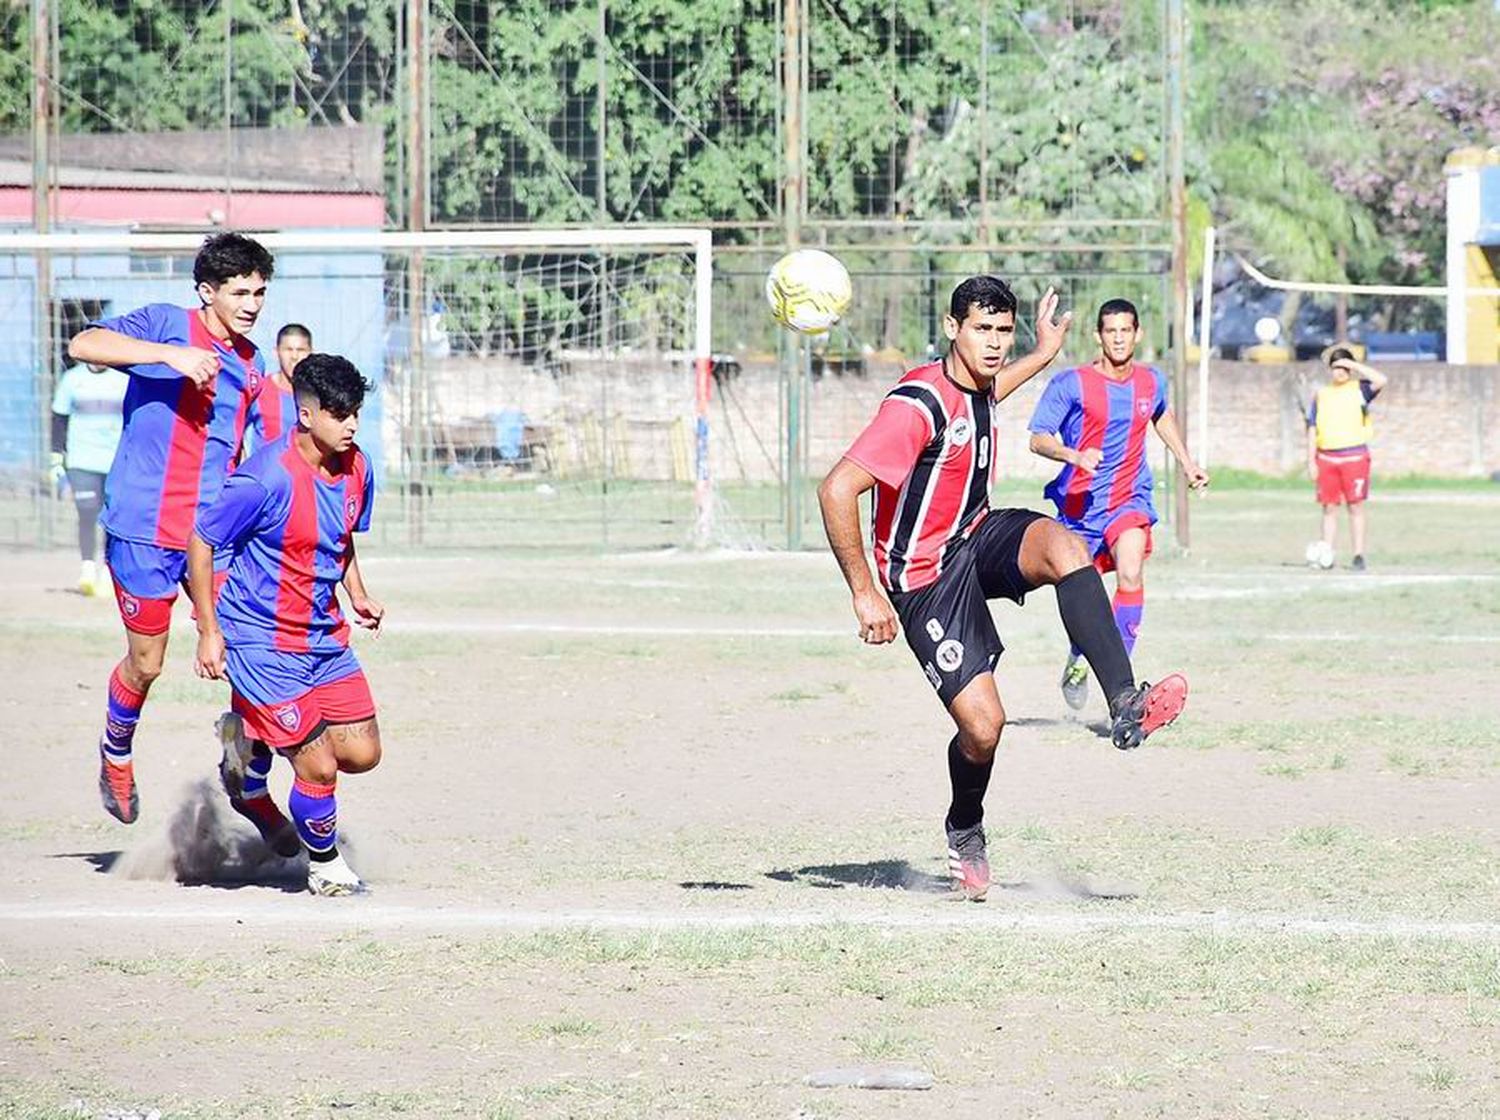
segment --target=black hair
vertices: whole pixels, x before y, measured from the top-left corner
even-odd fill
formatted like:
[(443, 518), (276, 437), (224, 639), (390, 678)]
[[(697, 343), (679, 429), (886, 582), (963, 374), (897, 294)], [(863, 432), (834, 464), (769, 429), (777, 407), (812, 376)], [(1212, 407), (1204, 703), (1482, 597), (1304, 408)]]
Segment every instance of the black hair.
[(1354, 360), (1354, 355), (1352, 351), (1346, 347), (1340, 346), (1334, 346), (1329, 349), (1326, 355), (1325, 361), (1330, 367), (1335, 363), (1339, 361), (1350, 361)]
[(1104, 319), (1109, 315), (1124, 314), (1129, 314), (1132, 318), (1135, 327), (1139, 328), (1140, 324), (1139, 314), (1135, 304), (1127, 299), (1119, 298), (1113, 298), (1106, 301), (1100, 306), (1096, 319), (1096, 331), (1102, 331)]
[(310, 329), (300, 323), (290, 322), (281, 327), (276, 336), (276, 343), (278, 347), (286, 336), (300, 336), (306, 339), (309, 345), (312, 346), (312, 335)]
[(980, 275), (967, 278), (955, 288), (950, 299), (949, 314), (961, 324), (967, 316), (971, 307), (978, 309), (981, 314), (1004, 313), (1009, 312), (1014, 316), (1017, 309), (1017, 299), (1009, 285), (1000, 278), (989, 275)]
[(208, 236), (195, 257), (193, 273), (195, 285), (206, 283), (217, 287), (232, 278), (257, 273), (265, 280), (271, 279), (274, 271), (274, 258), (259, 242), (237, 233), (225, 232)]
[(320, 407), (341, 419), (360, 411), (365, 396), (371, 387), (352, 362), (341, 356), (322, 353), (312, 353), (297, 363), (292, 375), (293, 389), (299, 406)]

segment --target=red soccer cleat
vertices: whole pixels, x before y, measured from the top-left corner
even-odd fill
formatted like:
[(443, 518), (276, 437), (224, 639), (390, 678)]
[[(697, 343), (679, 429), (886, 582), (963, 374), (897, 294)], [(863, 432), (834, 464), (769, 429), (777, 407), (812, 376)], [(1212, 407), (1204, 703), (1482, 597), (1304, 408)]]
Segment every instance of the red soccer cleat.
[(1127, 750), (1137, 747), (1154, 732), (1172, 723), (1185, 707), (1189, 686), (1184, 676), (1174, 673), (1153, 685), (1143, 682), (1138, 688), (1122, 694), (1112, 706), (1114, 713), (1111, 730), (1112, 741), (1118, 749)]
[(122, 766), (110, 763), (101, 744), (99, 750), (100, 755), (99, 790), (102, 804), (106, 811), (122, 823), (129, 824), (137, 820), (139, 809), (139, 799), (133, 775), (133, 762), (127, 762)]

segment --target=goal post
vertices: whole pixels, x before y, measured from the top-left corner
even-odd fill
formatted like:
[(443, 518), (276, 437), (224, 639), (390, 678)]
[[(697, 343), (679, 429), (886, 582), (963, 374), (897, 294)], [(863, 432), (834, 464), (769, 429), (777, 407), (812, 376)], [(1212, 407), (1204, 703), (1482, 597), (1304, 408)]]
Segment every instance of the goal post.
[[(346, 353), (375, 384), (360, 438), (393, 481), (411, 543), (599, 543), (606, 547), (710, 543), (715, 535), (711, 448), (713, 248), (710, 230), (690, 227), (625, 227), (391, 231), (364, 230), (247, 232), (277, 255), (277, 269), (255, 337), (270, 368), (279, 324), (296, 321), (311, 328), (316, 349)], [(191, 261), (207, 233), (88, 230), (60, 233), (0, 232), (0, 335), (12, 356), (0, 382), (23, 389), (0, 424), (0, 477), (25, 475), (45, 461), (48, 393), (64, 362), (66, 339), (90, 319), (152, 302), (192, 303)], [(15, 509), (24, 481), (3, 502)]]

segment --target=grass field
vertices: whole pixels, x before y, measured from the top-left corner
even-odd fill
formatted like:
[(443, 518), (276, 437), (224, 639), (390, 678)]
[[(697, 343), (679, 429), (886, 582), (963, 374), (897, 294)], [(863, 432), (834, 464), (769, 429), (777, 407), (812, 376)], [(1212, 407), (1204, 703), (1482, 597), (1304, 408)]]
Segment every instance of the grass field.
[[(389, 633), (357, 644), (379, 701), (388, 755), (379, 770), (339, 785), (352, 860), (377, 888), (371, 899), (318, 900), (297, 892), (298, 870), (267, 859), (216, 794), (210, 726), (224, 691), (192, 677), (186, 611), (136, 741), (143, 820), (120, 827), (96, 804), (93, 750), (108, 671), (121, 646), (112, 604), (69, 592), (75, 562), (64, 552), (0, 554), (0, 655), (6, 796), (0, 803), (0, 1117), (506, 1117), (1399, 1116), (1500, 1115), (1500, 487), (1381, 491), (1372, 507), (1371, 572), (1310, 572), (1299, 563), (1317, 516), (1306, 489), (1230, 489), (1194, 502), (1191, 555), (1158, 540), (1137, 667), (1147, 678), (1181, 668), (1194, 687), (1186, 715), (1136, 753), (1121, 754), (1066, 710), (1055, 687), (1065, 645), (1049, 592), (994, 609), (1007, 649), (998, 674), (1010, 721), (986, 806), (999, 889), (981, 906), (953, 901), (942, 878), (947, 720), (905, 647), (862, 648), (837, 571), (827, 554), (368, 553), (365, 577), (390, 608)], [(893, 1069), (931, 1074), (932, 1088), (912, 1093), (813, 1087), (810, 1075)]]

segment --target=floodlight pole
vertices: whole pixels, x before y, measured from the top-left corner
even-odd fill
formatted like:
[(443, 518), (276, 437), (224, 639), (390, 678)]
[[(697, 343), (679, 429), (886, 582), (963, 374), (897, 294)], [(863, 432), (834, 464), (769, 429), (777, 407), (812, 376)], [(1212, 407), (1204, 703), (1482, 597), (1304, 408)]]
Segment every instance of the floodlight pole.
[[(1166, 0), (1167, 67), (1168, 71), (1168, 166), (1172, 252), (1171, 261), (1171, 323), (1170, 374), (1172, 398), (1177, 401), (1182, 425), (1186, 429), (1188, 417), (1185, 407), (1187, 384), (1187, 311), (1189, 300), (1187, 206), (1185, 172), (1185, 131), (1184, 82), (1186, 35), (1184, 0)], [(1178, 544), (1185, 553), (1190, 547), (1188, 489), (1174, 470), (1172, 475), (1175, 531)]]

